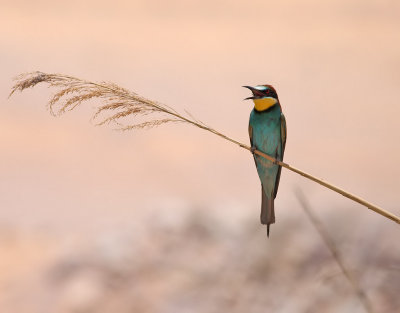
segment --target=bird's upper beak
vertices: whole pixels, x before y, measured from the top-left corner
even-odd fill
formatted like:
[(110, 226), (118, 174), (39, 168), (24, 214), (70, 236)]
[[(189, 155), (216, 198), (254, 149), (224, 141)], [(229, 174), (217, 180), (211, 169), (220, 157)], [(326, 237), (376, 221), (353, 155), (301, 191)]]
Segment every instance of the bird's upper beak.
[(264, 93), (257, 89), (251, 86), (243, 86), (241, 87), (247, 88), (252, 91), (253, 95), (253, 96), (245, 98), (244, 100), (254, 99), (266, 96), (264, 94)]

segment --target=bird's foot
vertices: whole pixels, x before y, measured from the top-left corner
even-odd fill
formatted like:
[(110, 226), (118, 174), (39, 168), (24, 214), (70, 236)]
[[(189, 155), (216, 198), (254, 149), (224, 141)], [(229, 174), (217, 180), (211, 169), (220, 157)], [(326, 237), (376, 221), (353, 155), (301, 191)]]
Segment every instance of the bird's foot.
[(251, 146), (250, 150), (254, 157), (255, 152), (257, 149), (255, 146)]
[(282, 159), (280, 157), (276, 156), (274, 158), (276, 159), (272, 162), (274, 163), (272, 164), (279, 165), (279, 162), (282, 162)]

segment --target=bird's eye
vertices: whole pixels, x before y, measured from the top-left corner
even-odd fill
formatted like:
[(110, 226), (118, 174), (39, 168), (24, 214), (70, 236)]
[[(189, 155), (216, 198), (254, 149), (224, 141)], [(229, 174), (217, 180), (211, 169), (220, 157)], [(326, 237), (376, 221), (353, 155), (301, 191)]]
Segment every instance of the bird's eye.
[(271, 93), (270, 92), (270, 90), (268, 89), (264, 92), (267, 94)]

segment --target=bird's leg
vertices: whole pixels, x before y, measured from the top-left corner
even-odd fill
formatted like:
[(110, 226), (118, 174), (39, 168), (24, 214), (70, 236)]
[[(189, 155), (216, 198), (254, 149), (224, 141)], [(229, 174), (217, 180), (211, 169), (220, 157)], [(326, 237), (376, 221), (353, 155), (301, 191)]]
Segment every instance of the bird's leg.
[(256, 146), (251, 146), (250, 150), (254, 157), (255, 153), (255, 150), (257, 150)]

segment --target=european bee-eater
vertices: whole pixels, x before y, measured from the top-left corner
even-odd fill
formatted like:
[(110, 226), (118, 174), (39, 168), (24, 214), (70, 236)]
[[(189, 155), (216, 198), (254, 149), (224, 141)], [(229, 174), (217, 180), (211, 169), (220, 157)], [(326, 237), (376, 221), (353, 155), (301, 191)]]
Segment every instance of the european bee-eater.
[[(276, 91), (271, 85), (259, 85), (254, 87), (248, 86), (242, 86), (252, 91), (253, 96), (245, 99), (252, 99), (254, 103), (254, 108), (250, 114), (249, 127), (249, 133), (252, 150), (258, 150), (273, 157), (279, 161), (283, 160), (284, 151), (286, 142), (286, 123)], [(267, 225), (267, 233), (268, 237), (270, 225), (275, 222), (274, 202), (278, 189), (281, 171), (281, 166), (274, 163), (256, 154), (253, 154), (258, 174), (261, 181), (262, 188), (261, 223)]]

